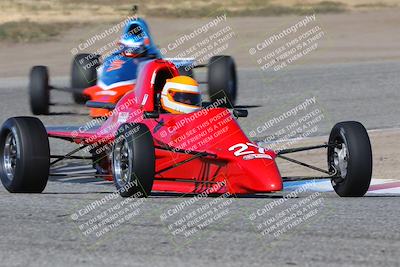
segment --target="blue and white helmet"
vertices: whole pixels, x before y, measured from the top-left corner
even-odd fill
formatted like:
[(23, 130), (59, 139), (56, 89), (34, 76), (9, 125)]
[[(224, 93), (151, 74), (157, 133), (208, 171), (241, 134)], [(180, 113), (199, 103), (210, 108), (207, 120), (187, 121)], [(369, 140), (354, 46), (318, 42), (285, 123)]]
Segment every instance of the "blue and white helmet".
[(131, 22), (129, 25), (127, 25), (126, 29), (120, 40), (121, 44), (127, 47), (133, 48), (141, 46), (144, 46), (146, 43), (146, 39), (148, 39), (147, 35), (144, 30), (140, 23)]
[(135, 18), (127, 22), (125, 26), (123, 35), (121, 37), (119, 42), (122, 47), (126, 52), (131, 53), (134, 57), (134, 54), (141, 55), (141, 56), (148, 55), (154, 55), (157, 57), (162, 57), (157, 47), (153, 42), (150, 32), (149, 28), (145, 20), (141, 18)]

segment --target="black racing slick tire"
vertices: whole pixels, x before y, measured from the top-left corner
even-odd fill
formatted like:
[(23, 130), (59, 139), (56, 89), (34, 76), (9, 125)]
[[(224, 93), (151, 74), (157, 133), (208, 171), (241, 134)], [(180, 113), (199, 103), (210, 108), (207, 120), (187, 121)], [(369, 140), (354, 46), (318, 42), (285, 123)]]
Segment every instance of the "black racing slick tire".
[(337, 170), (337, 176), (331, 179), (332, 184), (335, 191), (340, 197), (363, 197), (368, 190), (371, 181), (372, 173), (372, 166), (373, 162), (372, 157), (372, 151), (369, 137), (366, 129), (361, 123), (354, 121), (339, 122), (332, 128), (329, 138), (329, 144), (334, 145), (328, 148), (328, 165), (331, 171)]
[(77, 54), (74, 58), (72, 63), (71, 76), (71, 88), (75, 89), (73, 96), (74, 102), (79, 104), (83, 104), (89, 99), (81, 92), (76, 92), (76, 89), (82, 89), (82, 92), (85, 88), (96, 85), (97, 79), (97, 69), (100, 65), (100, 56), (93, 54)]
[(30, 72), (29, 88), (30, 106), (32, 113), (36, 115), (49, 115), (50, 92), (49, 81), (49, 77), (48, 70), (46, 66), (33, 66)]
[(232, 57), (223, 55), (215, 56), (210, 59), (208, 66), (208, 89), (210, 98), (212, 102), (216, 102), (222, 99), (227, 98), (226, 104), (220, 105), (226, 107), (233, 108), (236, 102), (237, 92), (237, 79), (235, 63)]
[(153, 140), (151, 133), (146, 125), (138, 123), (131, 124), (122, 124), (119, 128), (115, 138), (112, 155), (112, 168), (114, 183), (117, 189), (122, 197), (148, 197), (150, 194), (152, 189), (155, 173), (155, 150)]
[(50, 164), (50, 151), (47, 133), (45, 127), (39, 119), (32, 117), (13, 117), (5, 121), (0, 132), (0, 166), (1, 182), (8, 191), (14, 193), (41, 193), (45, 188), (48, 180)]

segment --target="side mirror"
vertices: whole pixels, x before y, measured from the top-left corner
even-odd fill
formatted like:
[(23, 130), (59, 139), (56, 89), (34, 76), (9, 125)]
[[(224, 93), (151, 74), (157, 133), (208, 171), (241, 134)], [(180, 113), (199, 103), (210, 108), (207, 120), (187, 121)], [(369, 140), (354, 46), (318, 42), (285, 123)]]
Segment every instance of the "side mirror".
[(159, 118), (159, 112), (155, 111), (151, 111), (153, 112), (144, 112), (144, 116), (143, 114), (144, 119), (155, 119)]
[(233, 114), (236, 118), (243, 117), (247, 117), (248, 115), (248, 111), (244, 109), (235, 109), (233, 110)]
[(92, 108), (97, 108), (111, 110), (115, 109), (116, 105), (117, 104), (105, 102), (89, 101), (87, 101), (86, 104), (87, 107)]

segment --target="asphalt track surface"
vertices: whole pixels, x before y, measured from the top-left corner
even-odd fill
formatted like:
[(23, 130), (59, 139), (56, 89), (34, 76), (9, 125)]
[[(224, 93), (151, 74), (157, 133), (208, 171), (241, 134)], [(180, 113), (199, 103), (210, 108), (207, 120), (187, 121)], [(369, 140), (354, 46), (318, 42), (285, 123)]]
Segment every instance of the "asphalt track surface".
[[(217, 266), (243, 266), (247, 265), (280, 266), (399, 266), (400, 260), (399, 196), (393, 195), (372, 195), (362, 198), (342, 199), (331, 193), (302, 192), (292, 199), (281, 198), (287, 193), (220, 200), (228, 203), (218, 212), (226, 214), (187, 238), (180, 235), (174, 235), (168, 227), (179, 217), (170, 216), (166, 221), (161, 218), (168, 210), (193, 198), (169, 194), (155, 194), (135, 207), (135, 216), (100, 237), (95, 237), (91, 234), (85, 235), (79, 227), (107, 207), (101, 206), (84, 216), (73, 217), (89, 204), (104, 199), (115, 190), (112, 184), (94, 179), (74, 178), (63, 179), (52, 177), (43, 194), (10, 194), (0, 187), (0, 252), (1, 266), (61, 266), (82, 265), (99, 266), (109, 265), (132, 266)], [(326, 116), (315, 135), (326, 135), (336, 121), (353, 119), (362, 121), (368, 129), (400, 127), (399, 106), (400, 62), (371, 62), (366, 63), (336, 64), (321, 66), (300, 66), (276, 73), (244, 68), (239, 72), (240, 82), (239, 105), (251, 106), (249, 119), (240, 119), (244, 129), (248, 132), (265, 122), (266, 118), (277, 116), (313, 96)], [(1, 121), (10, 116), (30, 114), (27, 97), (26, 78), (0, 78)], [(316, 211), (314, 215), (295, 225), (279, 236), (262, 235), (258, 225), (269, 218), (274, 218), (296, 204)], [(72, 97), (60, 92), (53, 95), (52, 101), (59, 104), (51, 109), (59, 115), (41, 117), (46, 124), (56, 125), (68, 123), (77, 125), (88, 120), (84, 108), (70, 105)], [(217, 198), (208, 198), (196, 201), (184, 209), (180, 215), (215, 202)], [(271, 204), (277, 205), (267, 213), (251, 219), (251, 215)], [(58, 166), (61, 170), (73, 172), (85, 168), (71, 164)], [(59, 141), (52, 143), (54, 151), (59, 152), (70, 147)], [(114, 206), (123, 200), (119, 199), (109, 200), (106, 205)], [(60, 84), (65, 83), (67, 78), (63, 77), (52, 80)], [(289, 218), (293, 213), (289, 212), (278, 219)], [(262, 139), (265, 133), (255, 136)], [(286, 201), (278, 205), (280, 199)]]

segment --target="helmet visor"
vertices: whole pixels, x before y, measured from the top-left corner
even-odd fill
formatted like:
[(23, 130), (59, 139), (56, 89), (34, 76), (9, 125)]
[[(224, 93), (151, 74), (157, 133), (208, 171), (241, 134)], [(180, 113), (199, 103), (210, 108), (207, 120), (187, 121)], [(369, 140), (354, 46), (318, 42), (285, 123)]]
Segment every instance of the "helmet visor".
[(144, 32), (141, 26), (133, 24), (128, 31), (127, 37), (128, 39), (132, 39), (135, 43), (136, 42), (142, 41), (142, 40), (144, 36)]
[(201, 95), (197, 93), (180, 92), (172, 91), (171, 90), (171, 95), (174, 100), (174, 101), (185, 104), (195, 106), (201, 106)]

